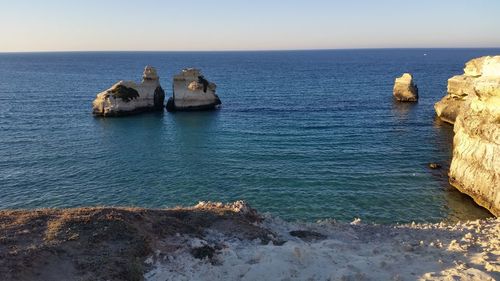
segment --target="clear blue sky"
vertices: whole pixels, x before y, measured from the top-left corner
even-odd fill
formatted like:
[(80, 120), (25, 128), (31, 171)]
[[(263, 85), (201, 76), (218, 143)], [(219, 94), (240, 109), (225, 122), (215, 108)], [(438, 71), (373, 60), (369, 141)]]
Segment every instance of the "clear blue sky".
[(127, 0), (0, 0), (0, 52), (13, 51), (126, 50), (234, 50), (299, 49), (372, 48), (403, 47), (500, 47), (500, 0), (422, 0), (416, 1), (372, 0), (209, 0), (151, 0), (147, 1)]

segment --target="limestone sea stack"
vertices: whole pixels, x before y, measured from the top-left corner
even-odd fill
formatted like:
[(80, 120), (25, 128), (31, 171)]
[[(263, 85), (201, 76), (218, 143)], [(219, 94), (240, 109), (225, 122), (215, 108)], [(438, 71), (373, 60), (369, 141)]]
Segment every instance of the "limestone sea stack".
[[(469, 195), (480, 205), (486, 208), (496, 216), (500, 216), (500, 56), (494, 57), (485, 57), (473, 60), (467, 63), (465, 70), (464, 80), (462, 92), (466, 94), (459, 109), (454, 126), (453, 156), (449, 174), (451, 184), (461, 191)], [(460, 93), (460, 88), (453, 88), (454, 93)], [(455, 77), (449, 80), (455, 81), (460, 78)]]
[(192, 68), (185, 69), (178, 75), (174, 76), (173, 83), (173, 96), (168, 100), (166, 108), (168, 112), (179, 111), (211, 110), (217, 107), (222, 103), (216, 93), (216, 85), (213, 83), (205, 79), (200, 70)]
[(165, 94), (159, 82), (159, 78), (157, 74), (156, 69), (150, 66), (146, 66), (144, 70), (142, 82), (140, 84), (130, 81), (121, 81), (117, 83), (110, 88), (98, 94), (93, 102), (93, 114), (100, 116), (120, 116), (133, 114), (150, 111), (163, 111)]
[(464, 74), (460, 75), (454, 76), (448, 80), (447, 95), (434, 105), (437, 116), (442, 120), (449, 123), (454, 124), (457, 117), (463, 108), (468, 107), (470, 100), (476, 97), (476, 93), (474, 89), (475, 81), (483, 77), (493, 76), (498, 76), (500, 71), (500, 70), (496, 68), (500, 62), (500, 56), (486, 56), (474, 59), (473, 59), (466, 63), (464, 70)]
[(396, 100), (402, 102), (418, 102), (418, 87), (414, 84), (412, 75), (408, 73), (404, 73), (401, 77), (396, 78), (393, 90), (393, 95)]

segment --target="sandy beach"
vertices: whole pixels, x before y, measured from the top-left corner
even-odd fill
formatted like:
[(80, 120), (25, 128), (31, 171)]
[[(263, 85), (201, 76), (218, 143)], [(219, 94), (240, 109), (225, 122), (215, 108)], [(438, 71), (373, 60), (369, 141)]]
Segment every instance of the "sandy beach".
[(0, 274), (4, 280), (294, 280), (498, 280), (500, 276), (500, 218), (455, 223), (388, 225), (366, 224), (359, 220), (348, 223), (339, 223), (332, 220), (313, 223), (287, 222), (268, 215), (262, 215), (241, 201), (229, 204), (213, 203), (201, 203), (193, 207), (165, 209), (109, 208), (55, 209), (0, 211)]

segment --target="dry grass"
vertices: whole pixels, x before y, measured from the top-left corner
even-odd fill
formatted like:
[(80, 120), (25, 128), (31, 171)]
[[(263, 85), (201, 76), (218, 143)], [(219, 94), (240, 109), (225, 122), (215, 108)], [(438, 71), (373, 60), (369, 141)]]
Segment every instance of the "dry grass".
[(191, 208), (159, 209), (120, 208), (90, 208), (23, 210), (10, 210), (0, 211), (0, 274), (3, 280), (142, 280), (145, 268), (144, 261), (158, 245), (159, 241), (173, 235), (182, 234), (201, 237), (206, 228), (211, 228), (241, 239), (253, 239), (258, 238), (269, 241), (270, 232), (252, 224), (259, 219), (255, 213), (236, 210), (230, 206), (205, 206)]

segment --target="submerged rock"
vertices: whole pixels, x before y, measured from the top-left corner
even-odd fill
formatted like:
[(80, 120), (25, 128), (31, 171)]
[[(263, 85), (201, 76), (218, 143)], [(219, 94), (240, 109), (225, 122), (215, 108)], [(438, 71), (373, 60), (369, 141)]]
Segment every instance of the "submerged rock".
[(406, 102), (414, 102), (418, 101), (418, 87), (414, 84), (412, 75), (408, 73), (404, 73), (401, 77), (396, 78), (393, 90), (393, 95), (397, 101)]
[(454, 124), (457, 117), (463, 108), (467, 108), (470, 102), (470, 100), (476, 97), (476, 93), (474, 89), (475, 82), (482, 77), (495, 76), (499, 76), (498, 64), (500, 63), (500, 56), (486, 56), (471, 60), (465, 64), (464, 73), (465, 74), (454, 76), (448, 80), (447, 95), (434, 105), (437, 116), (442, 120), (449, 123)]
[[(471, 78), (466, 90), (473, 94), (467, 95), (466, 101), (462, 105), (455, 120), (454, 131), (453, 155), (449, 175), (451, 184), (461, 191), (469, 195), (480, 205), (491, 211), (495, 216), (500, 216), (500, 56), (494, 57), (485, 57), (468, 62), (465, 71), (465, 75)], [(466, 75), (476, 75), (474, 77)]]
[(160, 85), (156, 69), (150, 66), (146, 66), (143, 75), (143, 79), (140, 84), (130, 81), (121, 81), (112, 86), (111, 88), (98, 94), (93, 102), (93, 114), (100, 116), (118, 116), (134, 114), (136, 113), (150, 111), (163, 111), (165, 95), (164, 91)]
[(441, 167), (442, 166), (438, 163), (429, 163), (428, 166), (430, 169), (440, 169)]
[(166, 107), (168, 111), (183, 111), (206, 110), (214, 109), (222, 103), (216, 93), (216, 85), (206, 80), (198, 69), (191, 68), (189, 69), (185, 69), (178, 75), (174, 76), (173, 83), (173, 97), (169, 98)]

